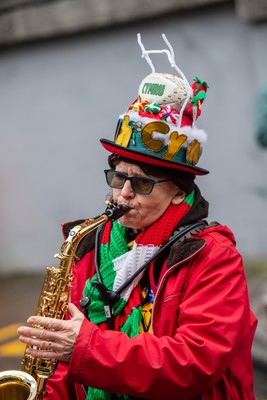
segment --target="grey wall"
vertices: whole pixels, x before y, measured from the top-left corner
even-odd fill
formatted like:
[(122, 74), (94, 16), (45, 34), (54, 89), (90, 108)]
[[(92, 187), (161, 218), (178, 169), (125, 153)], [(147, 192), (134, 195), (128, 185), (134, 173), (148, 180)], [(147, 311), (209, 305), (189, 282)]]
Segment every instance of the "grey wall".
[[(164, 32), (174, 47), (177, 63), (191, 82), (196, 75), (208, 82), (210, 87), (198, 125), (207, 131), (209, 138), (199, 165), (210, 170), (210, 174), (197, 180), (205, 197), (210, 201), (210, 220), (217, 220), (233, 229), (236, 235), (238, 247), (245, 257), (266, 257), (267, 185), (264, 174), (263, 151), (256, 145), (254, 129), (255, 99), (260, 88), (267, 80), (267, 54), (266, 50), (267, 24), (253, 25), (243, 22), (237, 18), (232, 7), (229, 5), (195, 12), (181, 13), (166, 17), (86, 34), (62, 40), (32, 44), (3, 50), (0, 54), (0, 152), (1, 216), (0, 264), (2, 272), (17, 270), (35, 270), (54, 263), (52, 254), (59, 252), (62, 241), (59, 225), (64, 221), (94, 216), (103, 211), (105, 197), (108, 192), (102, 172), (106, 165), (106, 152), (99, 146), (99, 137), (112, 138), (119, 114), (123, 112), (137, 95), (138, 85), (146, 74), (150, 73), (150, 68), (141, 57), (141, 52), (136, 40), (136, 33), (141, 31), (143, 42), (148, 49), (165, 47), (160, 34)], [(166, 56), (153, 56), (157, 72), (171, 72)]]

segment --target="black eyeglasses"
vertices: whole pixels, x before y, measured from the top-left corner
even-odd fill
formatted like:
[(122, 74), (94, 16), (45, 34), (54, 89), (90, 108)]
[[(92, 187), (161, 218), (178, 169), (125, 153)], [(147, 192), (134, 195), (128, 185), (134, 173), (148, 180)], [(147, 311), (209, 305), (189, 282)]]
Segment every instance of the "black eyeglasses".
[(144, 176), (133, 176), (131, 177), (123, 173), (113, 170), (104, 170), (106, 178), (107, 184), (112, 188), (122, 189), (126, 181), (129, 180), (131, 183), (132, 190), (137, 194), (148, 195), (152, 192), (154, 185), (159, 183), (169, 181), (167, 180), (154, 180)]

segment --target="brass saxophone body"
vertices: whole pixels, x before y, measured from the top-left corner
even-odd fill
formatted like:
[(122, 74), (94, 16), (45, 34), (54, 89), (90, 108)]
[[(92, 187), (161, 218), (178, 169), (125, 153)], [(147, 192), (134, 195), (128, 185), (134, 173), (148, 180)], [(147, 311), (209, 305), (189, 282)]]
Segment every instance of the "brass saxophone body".
[[(59, 319), (64, 319), (67, 311), (72, 285), (71, 284), (73, 278), (71, 273), (72, 267), (77, 261), (76, 252), (78, 245), (85, 236), (103, 224), (111, 220), (115, 220), (119, 218), (129, 210), (128, 206), (119, 205), (112, 203), (108, 203), (106, 210), (103, 214), (95, 218), (85, 220), (83, 223), (74, 227), (70, 232), (68, 237), (63, 243), (61, 247), (61, 253), (54, 256), (60, 260), (60, 267), (47, 267), (46, 273), (36, 309), (35, 315)], [(48, 378), (52, 376), (55, 370), (57, 362), (56, 360), (36, 358), (25, 353), (30, 345), (27, 345), (25, 351), (22, 361), (22, 371), (10, 371), (0, 372), (0, 400), (42, 400), (45, 395), (45, 385)], [(39, 325), (34, 327), (42, 328)]]

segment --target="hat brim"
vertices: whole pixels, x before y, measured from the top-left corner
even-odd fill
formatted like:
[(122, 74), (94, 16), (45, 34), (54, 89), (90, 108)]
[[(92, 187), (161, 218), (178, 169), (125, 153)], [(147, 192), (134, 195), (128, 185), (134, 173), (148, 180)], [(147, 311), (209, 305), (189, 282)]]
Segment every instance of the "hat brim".
[(137, 152), (116, 144), (109, 140), (102, 138), (100, 141), (103, 147), (108, 151), (116, 155), (132, 160), (144, 163), (155, 165), (162, 167), (175, 169), (191, 173), (197, 175), (206, 175), (210, 172), (202, 168), (191, 165), (186, 164), (181, 162), (174, 162), (170, 160), (166, 160), (147, 154), (141, 152)]

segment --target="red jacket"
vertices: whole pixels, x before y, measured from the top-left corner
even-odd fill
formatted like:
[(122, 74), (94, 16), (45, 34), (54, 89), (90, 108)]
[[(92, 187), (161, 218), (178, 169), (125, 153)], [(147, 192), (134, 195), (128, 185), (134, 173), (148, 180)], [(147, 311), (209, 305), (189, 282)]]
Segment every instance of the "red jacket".
[[(85, 319), (76, 342), (70, 364), (60, 363), (53, 377), (47, 382), (48, 399), (85, 400), (85, 395), (82, 385), (97, 387), (111, 392), (122, 393), (153, 400), (183, 400), (190, 399), (213, 400), (254, 400), (253, 387), (253, 370), (251, 356), (251, 348), (257, 321), (250, 310), (247, 287), (241, 256), (235, 248), (235, 240), (230, 230), (222, 225), (207, 228), (190, 239), (173, 245), (168, 260), (168, 268), (159, 285), (153, 309), (153, 334), (144, 333), (130, 339), (124, 333), (113, 331), (100, 331), (98, 327)], [(75, 285), (72, 292), (72, 300), (77, 306), (81, 297), (85, 279), (93, 274), (93, 249), (74, 267)]]

